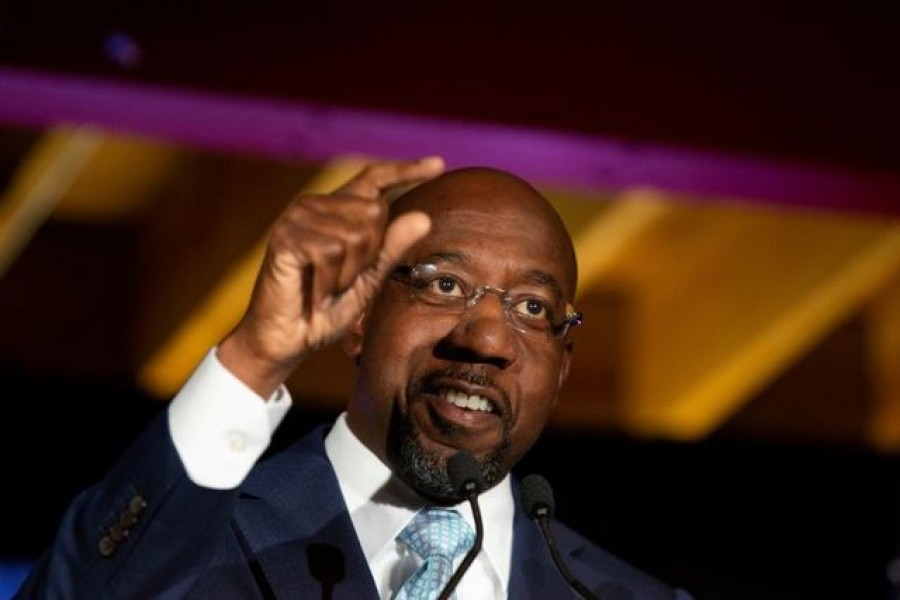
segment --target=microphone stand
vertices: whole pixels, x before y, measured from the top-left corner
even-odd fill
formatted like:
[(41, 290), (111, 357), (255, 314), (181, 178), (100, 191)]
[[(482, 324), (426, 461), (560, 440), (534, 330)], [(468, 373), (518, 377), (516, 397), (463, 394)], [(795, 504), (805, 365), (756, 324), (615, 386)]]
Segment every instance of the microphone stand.
[(541, 506), (536, 509), (535, 517), (550, 552), (551, 556), (559, 571), (568, 584), (585, 600), (599, 600), (599, 598), (571, 574), (561, 556), (555, 538), (549, 525), (549, 512), (546, 507)]
[(471, 507), (475, 522), (476, 533), (473, 545), (467, 553), (458, 568), (447, 583), (437, 600), (448, 600), (454, 591), (458, 583), (480, 551), (484, 535), (484, 531), (481, 513), (477, 500), (481, 487), (481, 478), (477, 465), (468, 453), (460, 452), (453, 457), (457, 467), (461, 465), (465, 479), (459, 489), (469, 502)]
[(475, 482), (470, 482), (466, 484), (466, 496), (470, 504), (474, 517), (476, 528), (476, 536), (473, 545), (465, 556), (459, 567), (448, 582), (441, 594), (438, 600), (448, 600), (454, 591), (459, 581), (472, 563), (480, 551), (482, 545), (484, 532), (480, 508), (477, 501), (478, 487)]
[(574, 591), (584, 600), (600, 600), (595, 594), (576, 578), (572, 574), (567, 567), (561, 555), (550, 525), (550, 519), (555, 509), (555, 502), (551, 486), (546, 479), (538, 475), (529, 475), (523, 479), (521, 491), (523, 504), (526, 512), (537, 524), (554, 563), (560, 574), (570, 587)]

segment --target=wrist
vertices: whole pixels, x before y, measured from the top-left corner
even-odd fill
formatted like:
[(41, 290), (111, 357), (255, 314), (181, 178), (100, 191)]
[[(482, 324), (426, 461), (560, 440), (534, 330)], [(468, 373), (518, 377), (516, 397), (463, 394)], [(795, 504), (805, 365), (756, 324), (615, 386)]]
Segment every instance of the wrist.
[(264, 399), (270, 398), (290, 374), (294, 366), (293, 362), (280, 361), (268, 357), (242, 336), (239, 330), (235, 330), (223, 339), (217, 349), (217, 358), (224, 367), (251, 389)]

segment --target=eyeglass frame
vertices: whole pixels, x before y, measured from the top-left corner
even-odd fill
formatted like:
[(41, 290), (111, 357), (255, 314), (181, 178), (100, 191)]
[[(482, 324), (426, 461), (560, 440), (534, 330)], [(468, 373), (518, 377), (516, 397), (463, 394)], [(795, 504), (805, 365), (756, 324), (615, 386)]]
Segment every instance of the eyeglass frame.
[[(511, 316), (511, 310), (514, 305), (514, 297), (509, 294), (508, 290), (490, 285), (473, 285), (469, 294), (463, 296), (465, 303), (460, 313), (464, 313), (475, 306), (488, 292), (494, 294), (500, 299), (506, 321), (513, 329), (521, 333), (539, 335), (544, 331), (539, 329), (531, 329), (517, 324), (516, 319)], [(433, 263), (421, 263), (413, 265), (402, 264), (395, 267), (391, 272), (389, 277), (408, 286), (410, 290), (410, 295), (414, 300), (419, 300), (420, 289), (414, 283), (417, 278), (421, 278), (419, 271), (428, 268), (435, 270), (440, 275), (440, 267)], [(572, 302), (566, 302), (565, 309), (565, 315), (562, 321), (556, 324), (551, 323), (551, 327), (547, 332), (552, 338), (561, 339), (565, 337), (571, 329), (581, 325), (583, 321), (583, 313), (576, 310)], [(469, 284), (456, 274), (448, 273), (455, 279), (461, 280), (468, 286)], [(433, 304), (423, 301), (427, 304), (434, 306), (450, 306), (448, 305)]]

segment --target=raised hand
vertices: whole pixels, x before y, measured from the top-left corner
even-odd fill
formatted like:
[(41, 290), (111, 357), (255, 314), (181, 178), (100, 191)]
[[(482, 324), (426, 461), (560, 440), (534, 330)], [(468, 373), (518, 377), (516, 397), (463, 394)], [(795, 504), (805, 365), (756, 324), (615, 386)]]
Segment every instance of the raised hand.
[(385, 189), (419, 182), (438, 175), (443, 169), (443, 160), (432, 157), (416, 161), (399, 161), (372, 164), (332, 194), (300, 194), (281, 214), (270, 231), (266, 252), (248, 308), (238, 325), (219, 345), (218, 356), (223, 365), (262, 396), (267, 397), (283, 382), (299, 362), (316, 350), (338, 339), (361, 315), (401, 256), (430, 230), (430, 219), (423, 213), (410, 212), (388, 223), (388, 209), (383, 197)]

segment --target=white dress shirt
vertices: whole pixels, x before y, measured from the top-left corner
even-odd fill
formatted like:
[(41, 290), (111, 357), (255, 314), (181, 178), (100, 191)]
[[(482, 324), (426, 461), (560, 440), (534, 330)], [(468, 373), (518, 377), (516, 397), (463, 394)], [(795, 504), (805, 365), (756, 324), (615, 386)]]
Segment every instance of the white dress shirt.
[[(286, 414), (291, 404), (290, 395), (283, 386), (266, 402), (224, 367), (211, 350), (170, 404), (168, 411), (169, 426), (175, 447), (191, 480), (198, 485), (216, 489), (230, 489), (240, 485), (269, 444), (273, 433)], [(420, 559), (395, 538), (419, 508), (425, 506), (425, 500), (397, 478), (350, 430), (342, 413), (325, 439), (326, 453), (335, 470), (352, 521), (381, 598), (389, 600), (419, 564)], [(478, 497), (485, 529), (482, 549), (456, 588), (457, 600), (506, 599), (511, 557), (514, 508), (510, 479), (508, 475), (503, 481)], [(469, 504), (465, 502), (455, 507), (474, 529), (474, 518)]]

